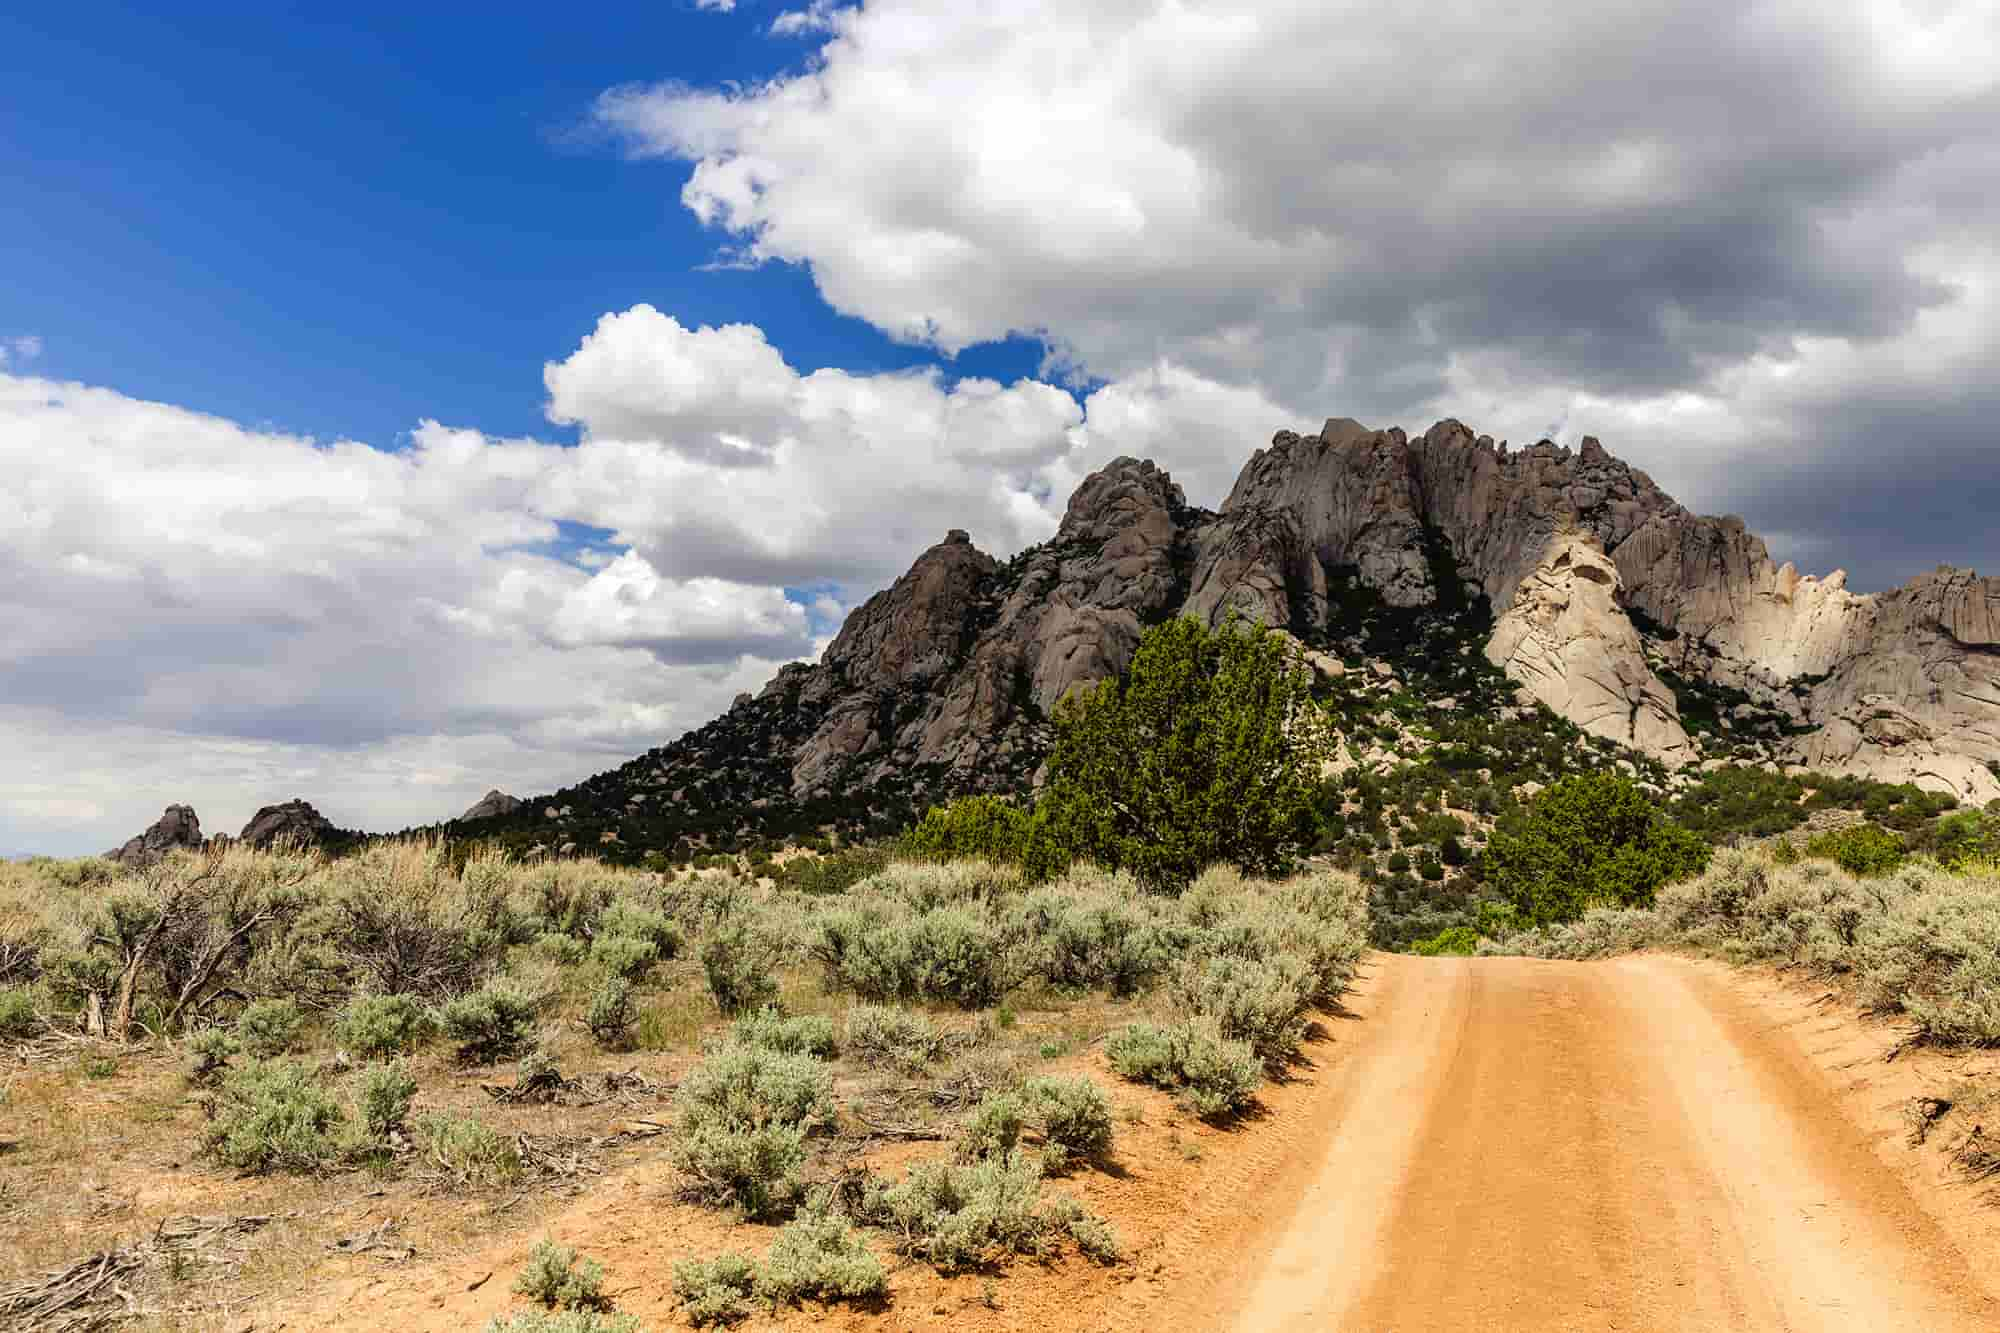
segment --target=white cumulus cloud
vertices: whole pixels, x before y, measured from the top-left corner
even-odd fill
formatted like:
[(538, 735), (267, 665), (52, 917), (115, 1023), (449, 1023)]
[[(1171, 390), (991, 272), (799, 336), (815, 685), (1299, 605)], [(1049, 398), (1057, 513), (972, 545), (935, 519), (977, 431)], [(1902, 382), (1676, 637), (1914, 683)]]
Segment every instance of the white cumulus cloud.
[(581, 429), (572, 447), (423, 421), (398, 449), (277, 434), (106, 388), (0, 373), (0, 466), (14, 482), (0, 493), (0, 704), (0, 851), (106, 847), (144, 826), (168, 800), (192, 800), (213, 828), (234, 830), (259, 803), (305, 795), (339, 823), (387, 829), (450, 815), (494, 784), (528, 795), (582, 777), (705, 721), (785, 661), (816, 654), (852, 604), (888, 582), (953, 526), (1002, 555), (1052, 534), (1075, 481), (1117, 452), (1189, 462), (1212, 504), (1227, 483), (1217, 450), (1243, 455), (1253, 442), (1230, 418), (1268, 416), (1269, 404), (1173, 371), (1098, 390), (1085, 411), (1070, 391), (1044, 383), (793, 369), (754, 326), (688, 327), (649, 306), (614, 313), (545, 375), (551, 419)]
[[(1984, 1), (1596, 0), (1522, 10), (1465, 0), (1415, 6), (1360, 0), (1113, 0), (874, 0), (838, 13), (802, 69), (752, 86), (619, 86), (600, 97), (595, 114), (634, 156), (685, 163), (680, 197), (735, 262), (805, 264), (834, 308), (945, 353), (1019, 334), (1044, 339), (1055, 370), (1109, 384), (1102, 406), (1132, 422), (1158, 385), (1185, 381), (1308, 421), (1335, 414), (1420, 429), (1442, 414), (1519, 438), (1593, 431), (1707, 504), (1740, 510), (1890, 582), (1906, 560), (1993, 558), (1977, 509), (2000, 504), (1991, 459), (1990, 385), (2000, 376), (2000, 318), (1977, 296), (2000, 256), (2000, 8)], [(1929, 469), (1896, 469), (1906, 431), (1920, 431)]]

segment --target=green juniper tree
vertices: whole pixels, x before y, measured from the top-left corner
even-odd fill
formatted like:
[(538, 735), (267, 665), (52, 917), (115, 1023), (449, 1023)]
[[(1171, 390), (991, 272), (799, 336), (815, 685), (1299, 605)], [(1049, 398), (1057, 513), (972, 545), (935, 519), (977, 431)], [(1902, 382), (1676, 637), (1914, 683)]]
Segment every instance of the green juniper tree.
[(1234, 618), (1215, 630), (1190, 617), (1167, 621), (1144, 634), (1127, 674), (1065, 698), (1056, 710), (1056, 740), (1045, 787), (1033, 817), (1024, 858), (1031, 873), (1047, 874), (1078, 858), (1129, 871), (1151, 887), (1177, 893), (1208, 865), (1227, 862), (1251, 871), (1281, 871), (1318, 833), (1314, 796), (1332, 737), (1323, 713), (1310, 697), (1311, 674), (1282, 635)]
[(1595, 906), (1651, 907), (1659, 887), (1705, 870), (1711, 849), (1698, 835), (1666, 819), (1657, 805), (1626, 778), (1609, 772), (1567, 776), (1541, 793), (1526, 813), (1507, 816), (1493, 831), (1483, 862), (1487, 881), (1510, 902), (1521, 921), (1536, 924), (1571, 921)]

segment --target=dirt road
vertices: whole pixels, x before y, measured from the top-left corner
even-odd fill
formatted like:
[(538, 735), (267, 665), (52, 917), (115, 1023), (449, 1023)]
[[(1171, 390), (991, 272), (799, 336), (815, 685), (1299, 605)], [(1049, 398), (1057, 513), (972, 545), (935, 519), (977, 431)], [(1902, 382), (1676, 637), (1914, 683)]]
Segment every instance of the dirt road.
[[(1061, 1184), (1115, 1224), (1129, 1260), (1107, 1268), (1079, 1259), (946, 1277), (892, 1257), (891, 1301), (759, 1311), (745, 1329), (968, 1333), (1292, 1333), (1296, 1331), (1759, 1330), (2000, 1331), (2000, 1210), (1948, 1176), (1938, 1144), (1911, 1146), (1901, 1111), (1915, 1095), (2000, 1078), (1991, 1055), (1917, 1051), (1885, 1064), (1896, 1029), (1766, 973), (1660, 956), (1581, 964), (1375, 956), (1290, 1080), (1263, 1089), (1259, 1114), (1228, 1128), (1193, 1123), (1165, 1094), (1121, 1082), (1076, 1056), (1135, 1117), (1120, 1117), (1115, 1169), (1077, 1173)], [(774, 1232), (673, 1200), (676, 1178), (663, 1152), (634, 1162), (535, 1226), (497, 1229), (489, 1241), (405, 1266), (368, 1262), (251, 1321), (259, 1328), (466, 1330), (520, 1304), (506, 1289), (538, 1235), (553, 1233), (609, 1267), (619, 1307), (655, 1329), (687, 1326), (670, 1293), (674, 1264), (690, 1256), (764, 1252)], [(392, 1219), (365, 1213), (350, 1223), (356, 1232)], [(927, 1145), (900, 1145), (890, 1173)]]
[(1265, 1235), (1211, 1281), (1194, 1325), (1255, 1333), (1277, 1330), (1992, 1330), (2000, 1327), (1994, 1280), (2000, 1254), (1968, 1255), (1879, 1160), (1801, 1051), (1695, 964), (1655, 956), (1588, 964), (1377, 956), (1354, 1004), (1361, 1021), (1341, 1025), (1343, 1052), (1327, 1125), (1284, 1196), (1269, 1201)]

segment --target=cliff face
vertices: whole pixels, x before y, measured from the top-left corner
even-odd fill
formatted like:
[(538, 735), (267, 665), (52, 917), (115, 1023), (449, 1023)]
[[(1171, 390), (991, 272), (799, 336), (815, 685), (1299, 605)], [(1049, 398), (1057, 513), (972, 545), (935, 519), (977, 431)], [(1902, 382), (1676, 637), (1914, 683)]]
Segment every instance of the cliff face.
[(2000, 581), (1945, 567), (1885, 594), (1853, 595), (1839, 573), (1821, 581), (1775, 563), (1738, 518), (1696, 516), (1590, 438), (1575, 452), (1544, 442), (1515, 453), (1448, 420), (1415, 439), (1337, 419), (1313, 437), (1281, 433), (1244, 468), (1224, 517), (1260, 510), (1290, 515), (1304, 548), (1323, 564), (1346, 564), (1393, 605), (1421, 603), (1439, 595), (1423, 565), (1422, 541), (1443, 539), (1461, 572), (1489, 598), (1499, 618), (1486, 651), (1526, 692), (1581, 726), (1674, 763), (1692, 754), (1673, 699), (1656, 666), (1692, 681), (1733, 689), (1794, 719), (1789, 759), (1892, 781), (1912, 781), (1982, 801), (2000, 794), (1992, 764), (2000, 759)]
[(1202, 516), (1187, 508), (1181, 489), (1151, 463), (1121, 458), (1087, 479), (1072, 498), (1055, 540), (1004, 566), (974, 549), (960, 531), (923, 554), (907, 574), (853, 612), (819, 665), (799, 671), (798, 706), (825, 711), (792, 764), (792, 792), (797, 797), (825, 796), (841, 783), (876, 783), (909, 769), (938, 768), (953, 784), (1003, 785), (1040, 760), (1047, 714), (1069, 689), (1117, 674), (1128, 663), (1145, 626), (1174, 612), (1185, 599), (1186, 535)]
[(106, 853), (105, 858), (135, 869), (143, 869), (174, 850), (185, 849), (199, 851), (205, 844), (197, 814), (190, 805), (173, 804), (166, 807), (160, 819), (117, 849)]
[[(1690, 730), (1758, 717), (1763, 758), (1942, 788), (1979, 803), (2000, 795), (2000, 581), (1945, 568), (1882, 595), (1851, 594), (1838, 573), (1822, 581), (1777, 564), (1739, 519), (1696, 516), (1590, 438), (1575, 452), (1545, 441), (1517, 452), (1446, 420), (1417, 438), (1336, 418), (1314, 436), (1285, 431), (1251, 457), (1219, 514), (1192, 508), (1169, 476), (1149, 462), (1120, 457), (1080, 485), (1053, 540), (1002, 564), (955, 531), (851, 615), (818, 664), (790, 666), (716, 722), (605, 777), (626, 809), (728, 824), (743, 807), (808, 811), (885, 792), (915, 803), (963, 790), (1026, 786), (1050, 743), (1049, 715), (1065, 692), (1124, 670), (1146, 626), (1180, 613), (1217, 623), (1234, 612), (1287, 630), (1317, 649), (1379, 653), (1380, 625), (1401, 616), (1457, 617), (1522, 693), (1585, 729), (1679, 766), (1703, 754)], [(1364, 636), (1356, 626), (1367, 607), (1389, 609)], [(1706, 700), (1698, 723), (1681, 715), (1691, 700)]]

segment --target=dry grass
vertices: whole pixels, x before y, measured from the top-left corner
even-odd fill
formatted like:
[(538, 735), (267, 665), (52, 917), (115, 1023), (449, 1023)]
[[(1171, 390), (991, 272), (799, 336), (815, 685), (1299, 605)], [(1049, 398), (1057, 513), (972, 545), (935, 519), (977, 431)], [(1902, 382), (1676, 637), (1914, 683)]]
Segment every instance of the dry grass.
[[(840, 1118), (834, 1136), (817, 1140), (809, 1177), (833, 1180), (858, 1150), (891, 1167), (951, 1150), (895, 1131), (949, 1138), (982, 1094), (1056, 1068), (1074, 1072), (1106, 1034), (1134, 1021), (1177, 1016), (1166, 980), (1179, 951), (1204, 946), (1181, 905), (1142, 896), (1128, 881), (1086, 870), (1058, 890), (1090, 908), (1179, 932), (1148, 984), (1131, 997), (1053, 985), (1039, 972), (1041, 940), (1017, 918), (1025, 892), (1013, 876), (979, 867), (902, 867), (839, 898), (811, 898), (713, 873), (676, 879), (580, 862), (528, 865), (481, 857), (457, 873), (438, 849), (401, 845), (333, 862), (232, 850), (220, 858), (176, 857), (145, 876), (112, 874), (99, 863), (0, 864), (0, 942), (37, 961), (42, 975), (11, 978), (34, 985), (48, 1030), (0, 1049), (0, 1205), (0, 1281), (29, 1277), (147, 1235), (165, 1219), (188, 1215), (269, 1217), (220, 1259), (149, 1260), (134, 1285), (159, 1328), (242, 1328), (243, 1310), (344, 1278), (388, 1271), (393, 1258), (332, 1248), (393, 1218), (397, 1240), (431, 1261), (472, 1252), (502, 1234), (529, 1234), (608, 1171), (665, 1169), (670, 1091), (726, 1028), (698, 959), (701, 939), (723, 919), (743, 919), (774, 942), (779, 1005), (790, 1015), (826, 1015), (840, 1032), (857, 998), (813, 954), (821, 920), (831, 909), (868, 903), (896, 921), (941, 906), (980, 918), (1012, 982), (998, 1006), (974, 1012), (946, 1003), (915, 1003), (955, 1036), (941, 1060), (918, 1072), (832, 1062)], [(392, 964), (344, 934), (343, 904), (357, 899), (397, 905), (405, 928), (441, 941), (442, 974), (468, 986), (501, 980), (538, 998), (535, 1048), (571, 1079), (633, 1070), (661, 1091), (651, 1103), (501, 1104), (484, 1087), (513, 1083), (514, 1066), (461, 1066), (448, 1042), (433, 1038), (405, 1056), (420, 1089), (409, 1122), (431, 1113), (475, 1118), (503, 1136), (554, 1144), (574, 1173), (530, 1176), (517, 1185), (448, 1193), (424, 1177), (417, 1146), (304, 1176), (240, 1176), (197, 1157), (208, 1091), (190, 1078), (186, 1038), (204, 1025), (228, 1025), (252, 997), (293, 997), (311, 1016), (294, 1058), (319, 1069), (330, 1094), (345, 1102), (349, 1065), (335, 1038), (339, 1008)], [(602, 1049), (580, 1020), (605, 972), (586, 949), (544, 936), (587, 941), (594, 915), (615, 899), (670, 916), (686, 944), (636, 981), (638, 1017), (632, 1050)], [(120, 963), (150, 905), (178, 904), (166, 943), (140, 970), (131, 1043), (84, 1040), (77, 957)], [(1199, 909), (1244, 924), (1288, 921), (1288, 889), (1222, 877)], [(178, 1020), (164, 1019), (203, 948), (265, 912)], [(1358, 906), (1358, 884), (1340, 888)]]

